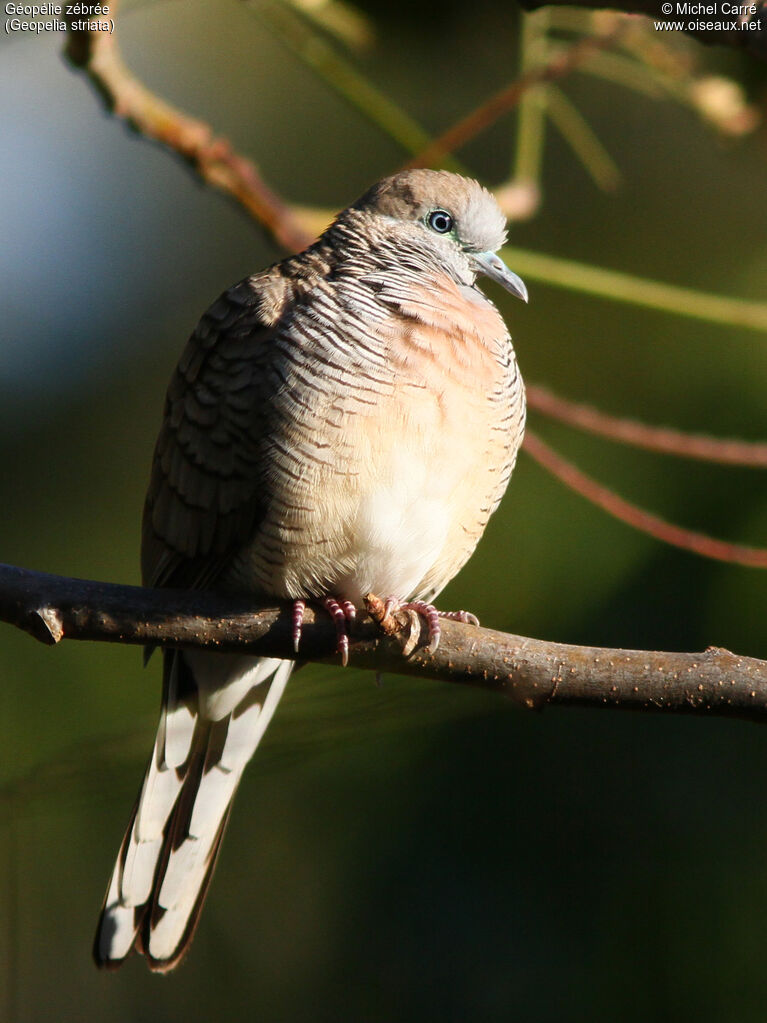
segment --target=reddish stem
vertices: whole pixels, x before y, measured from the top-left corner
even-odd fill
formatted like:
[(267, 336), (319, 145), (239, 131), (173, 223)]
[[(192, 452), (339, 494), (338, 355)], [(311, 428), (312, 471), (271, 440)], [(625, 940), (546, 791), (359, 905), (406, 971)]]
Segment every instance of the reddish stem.
[(437, 165), (446, 155), (455, 151), (493, 124), (498, 118), (516, 106), (526, 91), (535, 86), (562, 78), (587, 60), (591, 54), (612, 44), (625, 28), (622, 22), (618, 27), (607, 33), (587, 37), (564, 50), (544, 66), (531, 70), (497, 92), (434, 140), (423, 150), (403, 166), (407, 168)]
[(569, 425), (607, 438), (611, 440), (662, 453), (708, 461), (757, 468), (767, 468), (767, 443), (715, 438), (706, 435), (694, 434), (663, 427), (650, 426), (635, 420), (612, 416), (586, 405), (569, 401), (538, 385), (529, 385), (526, 389), (529, 407)]
[(671, 524), (629, 502), (581, 471), (551, 448), (535, 434), (528, 431), (525, 438), (524, 447), (534, 459), (567, 486), (618, 519), (655, 538), (671, 545), (720, 561), (752, 567), (767, 568), (767, 549), (729, 543)]

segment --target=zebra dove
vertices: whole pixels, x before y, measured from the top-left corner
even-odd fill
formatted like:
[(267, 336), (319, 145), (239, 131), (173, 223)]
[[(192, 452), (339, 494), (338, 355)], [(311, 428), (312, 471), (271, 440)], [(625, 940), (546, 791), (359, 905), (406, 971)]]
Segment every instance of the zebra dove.
[[(293, 601), (296, 648), (305, 600), (322, 601), (336, 620), (342, 659), (347, 658), (347, 623), (369, 592), (385, 596), (388, 608), (410, 607), (426, 616), (433, 646), (439, 635), (439, 617), (431, 602), (469, 558), (507, 486), (524, 432), (525, 393), (509, 335), (500, 313), (474, 283), (482, 273), (526, 301), (526, 287), (495, 253), (505, 240), (504, 217), (489, 192), (476, 182), (445, 172), (414, 170), (382, 180), (351, 206), (308, 249), (232, 286), (205, 313), (188, 343), (169, 386), (144, 512), (142, 566), (144, 585), (215, 589)], [(133, 949), (143, 954), (152, 970), (167, 971), (179, 962), (192, 939), (238, 783), (274, 712), (294, 662), (198, 651), (166, 651), (161, 718), (152, 757), (108, 887), (93, 950), (98, 965), (117, 967)]]

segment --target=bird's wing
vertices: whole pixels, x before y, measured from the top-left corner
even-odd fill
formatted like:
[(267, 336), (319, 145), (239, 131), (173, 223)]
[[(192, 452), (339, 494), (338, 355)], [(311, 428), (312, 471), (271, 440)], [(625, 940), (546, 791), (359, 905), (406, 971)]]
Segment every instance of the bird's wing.
[[(190, 944), (216, 860), (221, 839), (239, 781), (269, 722), (292, 669), (294, 662), (193, 651), (165, 651), (162, 711), (153, 753), (110, 882), (93, 946), (97, 964), (115, 968), (135, 948), (144, 954), (153, 970), (165, 971), (175, 966)], [(270, 388), (278, 386), (269, 373), (269, 343), (288, 304), (288, 286), (277, 268), (230, 288), (206, 313), (189, 341), (170, 385), (145, 508), (142, 559), (144, 582), (156, 586), (202, 587), (212, 585), (237, 547), (246, 542), (262, 514), (265, 464), (262, 449), (268, 426), (267, 408)]]
[(276, 327), (290, 308), (291, 288), (279, 266), (238, 283), (222, 295), (205, 313), (185, 348), (168, 389), (162, 426), (156, 446), (144, 513), (142, 536), (142, 574), (145, 585), (205, 588), (215, 581), (234, 551), (249, 539), (263, 514), (264, 448), (268, 426), (268, 389), (280, 387), (270, 355)]

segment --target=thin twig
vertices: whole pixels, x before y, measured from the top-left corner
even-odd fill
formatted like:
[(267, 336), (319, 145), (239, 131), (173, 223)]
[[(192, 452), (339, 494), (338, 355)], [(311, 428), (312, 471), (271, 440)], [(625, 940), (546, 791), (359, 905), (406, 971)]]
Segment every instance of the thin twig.
[(562, 78), (588, 59), (591, 54), (614, 43), (622, 30), (622, 23), (607, 33), (587, 37), (567, 48), (544, 66), (530, 71), (500, 90), (441, 135), (406, 164), (405, 168), (438, 165), (446, 155), (452, 153), (490, 126), (501, 116), (513, 108), (527, 91), (535, 86)]
[[(315, 73), (317, 77), (404, 149), (407, 153), (417, 153), (430, 144), (431, 136), (421, 125), (364, 75), (316, 32), (307, 27), (284, 3), (259, 3), (251, 8), (254, 15), (285, 46)], [(461, 173), (466, 170), (456, 161), (446, 161), (446, 168)]]
[[(85, 69), (116, 116), (131, 124), (140, 134), (160, 142), (192, 163), (206, 182), (233, 197), (270, 232), (277, 242), (289, 251), (302, 249), (312, 240), (298, 220), (290, 206), (267, 186), (254, 163), (235, 152), (227, 139), (215, 136), (210, 126), (170, 105), (150, 91), (129, 72), (120, 55), (114, 33), (69, 28), (67, 54), (73, 63)], [(113, 20), (118, 3), (112, 0), (110, 7)]]
[[(404, 634), (385, 635), (368, 615), (360, 615), (352, 630), (349, 659), (353, 666), (467, 685), (504, 694), (522, 706), (537, 710), (552, 704), (655, 710), (767, 720), (767, 663), (716, 648), (693, 654), (580, 647), (536, 640), (443, 620), (440, 647), (430, 654), (426, 635), (407, 658), (403, 654)], [(0, 565), (0, 619), (51, 645), (63, 638), (248, 652), (254, 655), (294, 658), (291, 605), (266, 609), (255, 608), (245, 599), (198, 591), (156, 590), (66, 578)], [(336, 628), (328, 615), (307, 607), (301, 649), (301, 660), (335, 662)]]
[(539, 385), (528, 385), (527, 393), (529, 407), (561, 422), (614, 441), (666, 454), (712, 462), (756, 468), (767, 468), (767, 443), (718, 438), (661, 427), (651, 426), (635, 420), (610, 415), (584, 404), (569, 401)]
[[(680, 24), (685, 26), (678, 30), (672, 28), (673, 32), (680, 31), (710, 44), (722, 45), (746, 50), (762, 59), (767, 59), (767, 0), (757, 0), (752, 4), (738, 6), (732, 5), (728, 11), (720, 13), (717, 19), (707, 19), (685, 18)], [(617, 10), (625, 13), (646, 14), (654, 21), (669, 20), (662, 17), (662, 9), (656, 0), (616, 0), (610, 3), (605, 0), (557, 0), (558, 5)], [(521, 6), (528, 11), (533, 11), (541, 7), (548, 6), (549, 0), (521, 0)], [(674, 18), (680, 17), (679, 13), (672, 13), (675, 8), (668, 13)], [(744, 10), (747, 15), (738, 17), (739, 12)], [(738, 30), (734, 30), (736, 22), (740, 24)]]
[(767, 549), (729, 543), (667, 522), (659, 517), (636, 506), (618, 495), (583, 472), (552, 449), (535, 434), (528, 430), (524, 443), (525, 450), (541, 465), (567, 486), (618, 519), (651, 536), (664, 542), (716, 560), (752, 567), (767, 568)]
[(767, 302), (730, 297), (640, 277), (633, 274), (591, 265), (582, 262), (507, 245), (500, 255), (524, 278), (613, 301), (716, 324), (767, 333)]
[(579, 109), (558, 86), (551, 84), (546, 88), (546, 111), (549, 119), (568, 144), (596, 186), (605, 191), (616, 191), (622, 183), (620, 170), (605, 146)]

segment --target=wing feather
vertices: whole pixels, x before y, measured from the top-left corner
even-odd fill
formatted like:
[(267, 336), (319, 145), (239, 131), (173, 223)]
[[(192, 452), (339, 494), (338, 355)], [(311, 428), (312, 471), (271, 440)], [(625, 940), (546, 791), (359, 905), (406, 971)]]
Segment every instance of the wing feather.
[(291, 293), (286, 275), (277, 267), (238, 283), (222, 295), (204, 315), (186, 346), (167, 392), (163, 423), (156, 446), (144, 513), (142, 537), (142, 573), (146, 586), (211, 586), (232, 554), (252, 536), (264, 511), (264, 474), (259, 457), (267, 436), (270, 375), (264, 371), (269, 362), (276, 326), (289, 309)]

